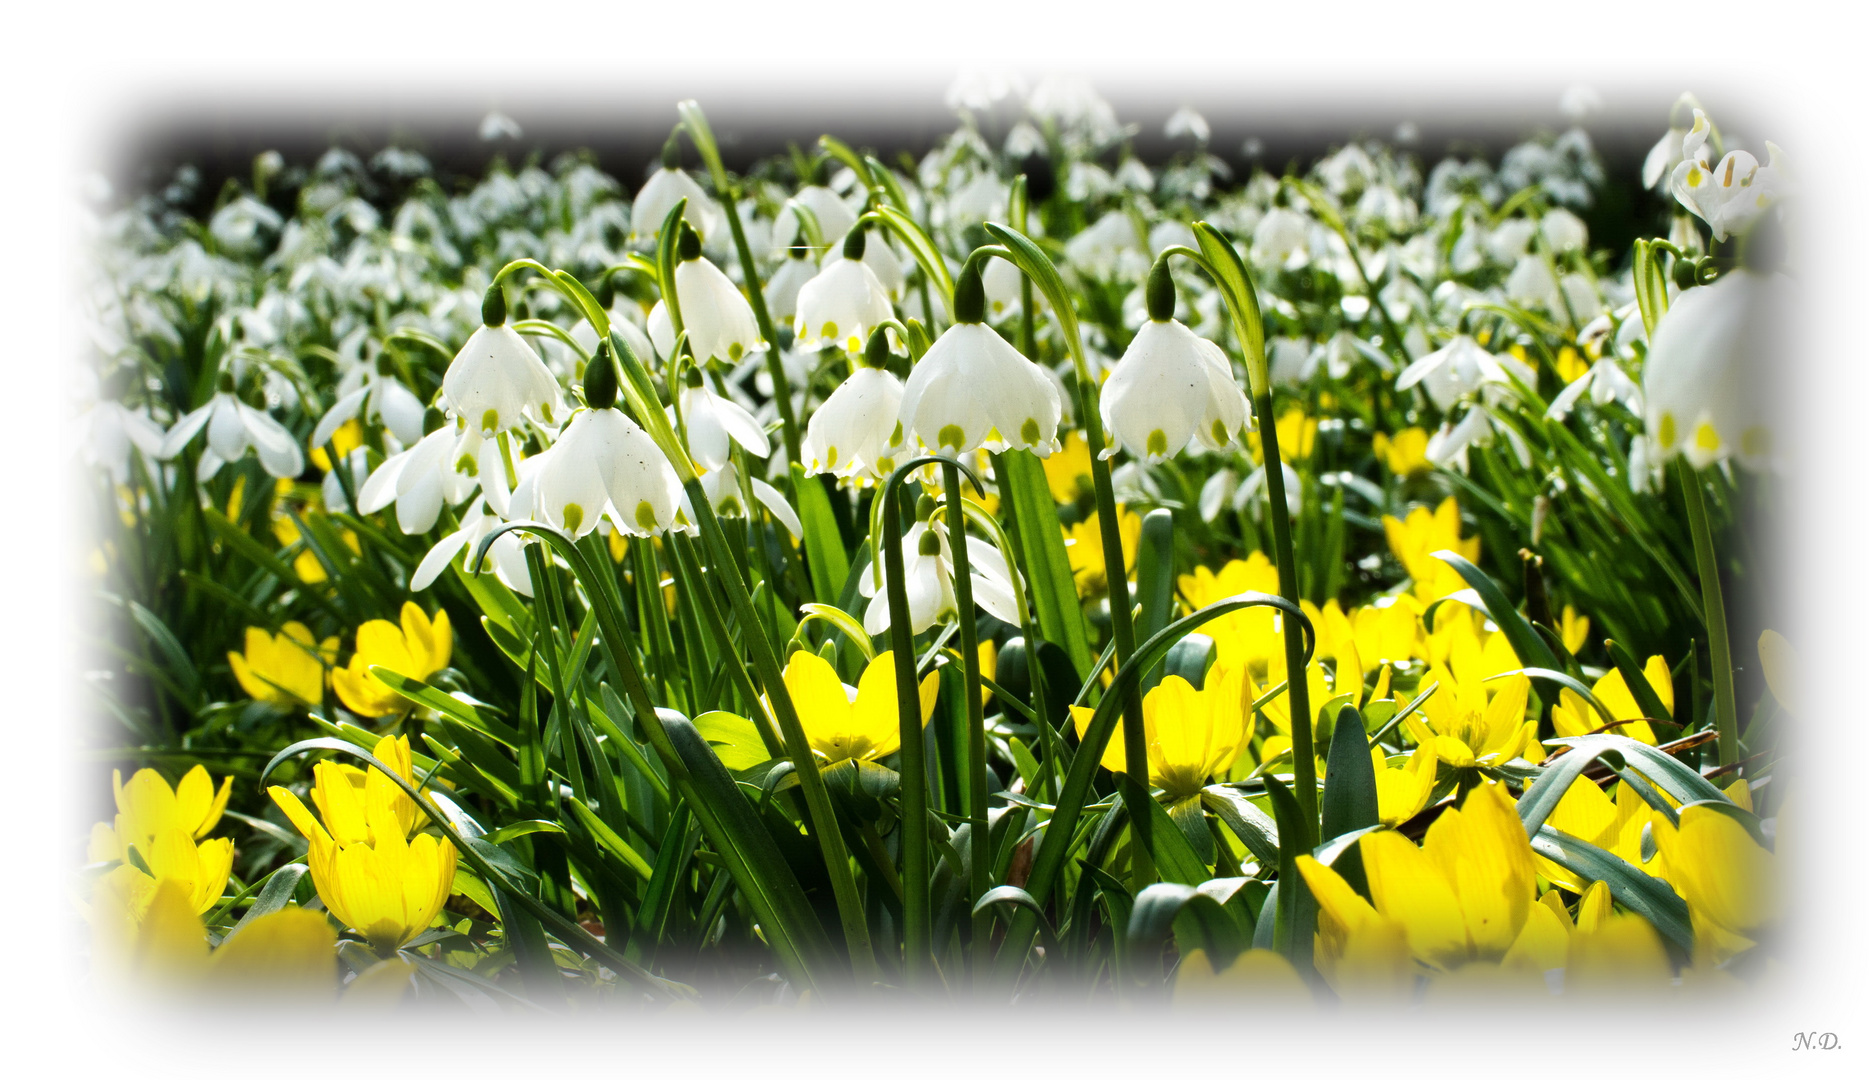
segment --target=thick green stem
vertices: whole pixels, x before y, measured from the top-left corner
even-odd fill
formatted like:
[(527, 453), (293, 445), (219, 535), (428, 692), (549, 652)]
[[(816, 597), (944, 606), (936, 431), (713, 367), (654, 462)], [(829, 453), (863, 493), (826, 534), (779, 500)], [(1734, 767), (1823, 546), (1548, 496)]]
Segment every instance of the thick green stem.
[[(970, 882), (969, 907), (991, 888), (988, 810), (985, 780), (987, 766), (981, 674), (966, 533), (966, 517), (962, 501), (959, 466), (950, 463), (943, 466), (949, 544), (953, 562), (953, 583), (958, 615), (958, 633), (965, 677), (965, 690), (968, 721), (966, 748), (967, 752)], [(992, 911), (983, 909), (972, 916), (972, 960), (984, 962), (978, 952), (991, 937)]]
[[(1319, 827), (1312, 717), (1300, 634), (1290, 617), (1282, 618), (1290, 709), (1295, 798), (1311, 834), (1305, 846), (1313, 844)], [(1268, 498), (1268, 517), (1271, 525), (1280, 596), (1298, 606), (1299, 591), (1289, 512), (1270, 392), (1268, 388), (1253, 395), (1253, 407), (1261, 437)]]
[(905, 560), (902, 551), (899, 495), (896, 480), (903, 475), (906, 465), (878, 491), (883, 503), (881, 528), (890, 637), (897, 683), (900, 744), (899, 756), (901, 840), (904, 925), (904, 977), (910, 989), (925, 985), (932, 972), (932, 936), (929, 890), (929, 855), (926, 768), (911, 616), (907, 597)]
[(1730, 766), (1739, 760), (1737, 711), (1730, 644), (1718, 564), (1698, 474), (1682, 455), (1677, 460), (1677, 473), (1687, 511), (1700, 581), (1704, 619), (1707, 630), (1711, 663), (1719, 762), (1721, 766)]
[(756, 674), (771, 705), (804, 793), (810, 830), (817, 841), (826, 865), (851, 958), (852, 972), (859, 985), (869, 984), (876, 974), (866, 918), (828, 792), (792, 700), (784, 684), (776, 654), (761, 628), (748, 590), (723, 528), (698, 478), (684, 484), (717, 571), (716, 576), (727, 595), (730, 609), (743, 627)]

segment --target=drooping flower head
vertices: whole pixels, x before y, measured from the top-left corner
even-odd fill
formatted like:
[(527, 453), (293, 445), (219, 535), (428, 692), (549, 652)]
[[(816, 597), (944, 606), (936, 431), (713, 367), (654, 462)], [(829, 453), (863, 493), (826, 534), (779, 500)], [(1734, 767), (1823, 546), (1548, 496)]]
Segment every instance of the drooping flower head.
[(1048, 377), (984, 322), (985, 295), (978, 271), (968, 267), (955, 286), (955, 321), (918, 361), (904, 388), (900, 418), (905, 429), (938, 452), (955, 456), (984, 447), (994, 451), (1025, 448), (1044, 458), (1058, 448), (1056, 435), (1062, 408), (1060, 393)]
[(502, 287), (497, 283), (489, 287), (482, 308), (483, 325), (476, 329), (453, 359), (443, 380), (443, 395), (448, 410), (465, 419), (466, 425), (486, 437), (517, 427), (528, 414), (546, 425), (553, 425), (564, 410), (560, 388), (543, 361), (519, 333), (506, 324), (507, 312)]
[(1113, 438), (1101, 456), (1111, 457), (1122, 447), (1154, 464), (1174, 455), (1196, 440), (1211, 451), (1224, 448), (1248, 421), (1247, 401), (1220, 346), (1194, 333), (1174, 318), (1175, 288), (1165, 260), (1158, 260), (1150, 273), (1146, 289), (1149, 316), (1100, 390), (1100, 413)]

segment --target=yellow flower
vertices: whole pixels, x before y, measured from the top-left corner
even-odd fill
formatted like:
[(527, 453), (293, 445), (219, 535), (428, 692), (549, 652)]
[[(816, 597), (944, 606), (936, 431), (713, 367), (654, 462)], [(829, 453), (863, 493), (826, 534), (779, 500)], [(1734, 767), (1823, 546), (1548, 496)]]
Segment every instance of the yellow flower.
[(1074, 504), (1093, 490), (1092, 464), (1086, 437), (1082, 431), (1074, 430), (1061, 437), (1062, 448), (1041, 461), (1054, 502), (1061, 504)]
[[(1081, 522), (1064, 528), (1066, 552), (1080, 596), (1088, 597), (1103, 591), (1107, 587), (1105, 557), (1098, 513), (1094, 511)], [(1117, 504), (1118, 529), (1125, 568), (1133, 575), (1143, 519), (1127, 510), (1126, 506)]]
[[(118, 836), (127, 861), (129, 847), (134, 847), (147, 872), (128, 861), (108, 872), (99, 882), (108, 880), (115, 893), (123, 897), (132, 915), (140, 920), (160, 884), (167, 882), (180, 886), (195, 914), (206, 912), (220, 900), (230, 875), (233, 857), (233, 842), (226, 838), (205, 840), (198, 844), (180, 828), (169, 828), (147, 840)], [(94, 831), (94, 849), (100, 836)]]
[(1375, 457), (1394, 475), (1413, 478), (1431, 472), (1433, 467), (1426, 457), (1426, 450), (1429, 439), (1428, 433), (1420, 427), (1410, 427), (1399, 431), (1392, 439), (1387, 433), (1377, 432), (1372, 439)]
[(1389, 760), (1379, 747), (1371, 747), (1377, 789), (1379, 816), (1384, 824), (1397, 827), (1425, 809), (1434, 790), (1438, 760), (1434, 745), (1430, 742), (1408, 755), (1400, 768), (1389, 768)]
[(1312, 1000), (1309, 990), (1285, 957), (1268, 949), (1252, 949), (1241, 953), (1223, 970), (1216, 972), (1204, 950), (1196, 949), (1185, 955), (1176, 970), (1171, 1000), (1178, 1004), (1206, 1001), (1237, 1003), (1243, 998), (1260, 998), (1286, 1005)]
[[(281, 786), (271, 786), (268, 793), (309, 843), (308, 862), (319, 897), (338, 919), (362, 935), (380, 954), (389, 955), (430, 925), (448, 896), (455, 876), (456, 852), (451, 842), (426, 833), (408, 836), (418, 823), (418, 806), (382, 773), (329, 762), (318, 763), (311, 795), (323, 819), (315, 818), (296, 795)], [(406, 736), (385, 736), (376, 743), (375, 756), (407, 781), (413, 782), (413, 763)]]
[(234, 676), (245, 691), (254, 699), (289, 708), (316, 705), (321, 701), (325, 667), (336, 659), (339, 638), (332, 636), (315, 645), (310, 629), (296, 621), (288, 621), (276, 637), (256, 627), (247, 628), (244, 654), (231, 652), (227, 654)]
[(1758, 648), (1763, 676), (1773, 697), (1784, 710), (1796, 716), (1794, 674), (1797, 664), (1797, 656), (1787, 640), (1777, 632), (1769, 629), (1761, 633), (1758, 643)]
[[(1293, 406), (1281, 413), (1276, 422), (1276, 428), (1280, 457), (1286, 464), (1309, 459), (1315, 446), (1318, 423), (1316, 419), (1307, 417), (1299, 407)], [(1263, 463), (1263, 450), (1261, 437), (1257, 431), (1248, 431), (1245, 436), (1255, 462)]]
[(1344, 613), (1335, 599), (1328, 601), (1321, 610), (1314, 609), (1306, 602), (1301, 603), (1318, 631), (1318, 652), (1340, 656), (1345, 644), (1353, 644), (1365, 674), (1384, 664), (1402, 664), (1419, 654), (1418, 641), (1421, 637), (1421, 605), (1404, 593), (1385, 606), (1365, 605)]
[[(1546, 824), (1556, 830), (1593, 844), (1656, 876), (1661, 876), (1665, 861), (1658, 857), (1645, 862), (1641, 853), (1641, 833), (1657, 819), (1666, 824), (1666, 817), (1653, 810), (1627, 785), (1618, 783), (1614, 798), (1587, 778), (1578, 777), (1546, 818)], [(1537, 855), (1538, 872), (1549, 881), (1572, 892), (1582, 894), (1589, 882), (1568, 869)]]
[(1581, 357), (1574, 347), (1568, 345), (1561, 347), (1556, 357), (1555, 370), (1560, 379), (1566, 384), (1572, 383), (1590, 370), (1591, 362)]
[(218, 824), (231, 794), (232, 776), (226, 777), (217, 792), (206, 769), (200, 764), (193, 766), (173, 789), (154, 769), (139, 769), (125, 785), (118, 770), (113, 770), (112, 779), (117, 813), (113, 829), (100, 823), (93, 829), (92, 862), (126, 858), (124, 848), (134, 843), (146, 852), (157, 836), (177, 829), (192, 840), (200, 840)]
[(412, 704), (368, 671), (375, 664), (410, 679), (423, 680), (446, 667), (451, 657), (452, 633), (446, 610), (438, 609), (432, 622), (414, 602), (405, 602), (401, 611), (401, 627), (386, 620), (370, 620), (356, 630), (356, 652), (348, 667), (332, 671), (332, 686), (345, 707), (362, 716), (376, 717), (407, 712)]
[(1471, 768), (1506, 764), (1535, 744), (1536, 721), (1525, 719), (1531, 679), (1523, 675), (1511, 676), (1489, 684), (1498, 688), (1489, 698), (1488, 685), (1473, 677), (1458, 679), (1446, 666), (1434, 665), (1425, 678), (1440, 685), (1415, 714), (1402, 721), (1410, 736), (1421, 746), (1433, 745), (1440, 761), (1454, 768)]
[(336, 936), (324, 914), (290, 906), (254, 920), (210, 953), (206, 929), (183, 884), (168, 879), (150, 888), (146, 897), (134, 897), (107, 880), (100, 881), (90, 914), (95, 934), (93, 956), (105, 975), (157, 981), (165, 991), (196, 982), (217, 990), (263, 989), (273, 994), (281, 990), (334, 994), (337, 986)]
[[(1276, 608), (1257, 607), (1228, 613), (1204, 624), (1200, 630), (1214, 639), (1219, 664), (1242, 665), (1256, 677), (1266, 673), (1271, 656), (1282, 653), (1281, 620)], [(1197, 566), (1193, 574), (1179, 576), (1176, 583), (1191, 612), (1247, 590), (1278, 594), (1277, 570), (1263, 552), (1255, 551), (1245, 560), (1230, 560), (1217, 573), (1204, 566)]]
[[(1247, 684), (1243, 669), (1216, 667), (1210, 671), (1201, 690), (1195, 690), (1187, 680), (1171, 674), (1145, 696), (1142, 705), (1152, 784), (1162, 787), (1172, 801), (1198, 795), (1211, 775), (1225, 775), (1250, 738), (1243, 702)], [(1099, 761), (1106, 769), (1120, 774), (1126, 770), (1123, 724), (1120, 718)], [(1072, 705), (1072, 715), (1080, 739), (1088, 729), (1094, 710)]]
[[(790, 657), (782, 677), (812, 749), (827, 765), (846, 759), (875, 761), (896, 751), (900, 745), (895, 664), (892, 652), (881, 652), (867, 665), (855, 690), (842, 683), (832, 665), (815, 653), (801, 650)], [(930, 672), (919, 684), (922, 727), (930, 721), (939, 686), (938, 673)]]
[(1563, 609), (1559, 626), (1559, 636), (1566, 649), (1574, 655), (1583, 649), (1587, 642), (1591, 622), (1587, 616), (1580, 616), (1571, 604), (1566, 604)]
[(1400, 924), (1414, 958), (1438, 970), (1449, 971), (1471, 963), (1496, 963), (1504, 959), (1526, 927), (1536, 900), (1534, 856), (1511, 799), (1499, 785), (1486, 783), (1471, 790), (1463, 807), (1445, 812), (1430, 827), (1421, 848), (1397, 832), (1371, 833), (1359, 842), (1373, 906), (1350, 889), (1335, 871), (1304, 855), (1297, 860), (1299, 871), (1318, 900), (1321, 934), (1340, 943), (1378, 917)]
[[(355, 417), (344, 423), (333, 432), (331, 440), (341, 458), (349, 458), (350, 452), (363, 444), (363, 428)], [(310, 459), (320, 470), (329, 472), (332, 467), (329, 457), (322, 446), (312, 446), (310, 450)]]
[[(1631, 721), (1611, 730), (1649, 745), (1657, 745), (1657, 739), (1652, 727), (1641, 719), (1645, 713), (1637, 704), (1620, 671), (1612, 669), (1593, 685), (1592, 693), (1618, 721)], [(1601, 715), (1572, 690), (1560, 689), (1559, 701), (1552, 709), (1553, 726), (1560, 737), (1572, 737), (1589, 733), (1604, 725)], [(1672, 679), (1667, 664), (1661, 656), (1650, 656), (1644, 668), (1644, 677), (1671, 717), (1673, 705)]]
[(1695, 805), (1682, 810), (1678, 829), (1668, 827), (1665, 819), (1653, 829), (1654, 842), (1667, 867), (1669, 879), (1688, 906), (1699, 949), (1713, 949), (1719, 960), (1752, 946), (1752, 933), (1773, 920), (1771, 889), (1774, 855), (1757, 843), (1739, 821), (1705, 805)]
[[(305, 548), (294, 558), (293, 567), (303, 583), (314, 584), (325, 582), (328, 577), (323, 564), (311, 550)], [(282, 547), (288, 547), (301, 540), (301, 534), (297, 526), (289, 516), (282, 514), (272, 518), (272, 527), (276, 538)], [(361, 554), (360, 540), (352, 530), (340, 529), (340, 538), (355, 556)]]
[(1382, 521), (1391, 550), (1407, 571), (1414, 583), (1417, 598), (1426, 604), (1467, 587), (1457, 572), (1433, 556), (1434, 551), (1450, 550), (1473, 562), (1479, 558), (1480, 541), (1477, 536), (1464, 539), (1460, 537), (1460, 510), (1454, 498), (1450, 495), (1431, 512), (1421, 506), (1413, 507), (1403, 520), (1385, 514)]

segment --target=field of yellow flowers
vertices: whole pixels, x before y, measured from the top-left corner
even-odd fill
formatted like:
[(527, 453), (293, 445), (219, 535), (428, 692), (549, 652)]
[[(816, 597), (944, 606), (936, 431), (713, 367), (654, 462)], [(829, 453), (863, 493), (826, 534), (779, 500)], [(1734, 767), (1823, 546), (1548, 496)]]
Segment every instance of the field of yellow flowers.
[(1586, 223), (1610, 183), (1584, 126), (1530, 136), (1495, 161), (1358, 139), (1282, 171), (1235, 172), (1192, 109), (1167, 120), (1172, 156), (1144, 162), (1111, 107), (1083, 82), (1054, 77), (1029, 88), (957, 82), (957, 126), (922, 157), (833, 138), (729, 173), (701, 106), (683, 102), (657, 167), (620, 180), (577, 153), (449, 177), (409, 148), (295, 161), (268, 152), (191, 217), (185, 180), (97, 214), (85, 296), (96, 363), (83, 417), (91, 541), (91, 832), (70, 837), (70, 920), (85, 927), (87, 979), (101, 986), (522, 1012), (586, 1003), (775, 1005), (899, 998), (1045, 1003), (1258, 999), (1403, 1007), (1469, 992), (1525, 998), (1746, 992), (1778, 961), (1781, 830), (1796, 842), (1801, 792), (1777, 781), (1778, 731), (1800, 716), (1796, 655), (1759, 587), (1784, 450), (1758, 363), (1788, 304), (1783, 216), (1797, 199), (1779, 147), (1723, 130), (1690, 94), (1657, 117), (1633, 246), (1599, 247)]

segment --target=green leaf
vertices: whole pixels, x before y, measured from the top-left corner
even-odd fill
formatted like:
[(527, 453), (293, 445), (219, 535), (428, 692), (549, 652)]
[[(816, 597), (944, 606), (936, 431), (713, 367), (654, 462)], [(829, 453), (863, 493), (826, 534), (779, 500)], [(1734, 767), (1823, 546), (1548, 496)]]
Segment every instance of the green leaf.
[(1497, 583), (1476, 566), (1459, 554), (1449, 550), (1438, 550), (1431, 555), (1453, 567), (1480, 598), (1487, 614), (1506, 636), (1522, 666), (1553, 670), (1561, 669), (1563, 665), (1504, 595)]
[(1279, 900), (1274, 923), (1274, 949), (1287, 957), (1302, 975), (1312, 968), (1312, 943), (1315, 930), (1316, 902), (1297, 870), (1295, 860), (1299, 854), (1309, 854), (1309, 848), (1303, 839), (1309, 831), (1305, 816), (1289, 789), (1275, 777), (1269, 774), (1263, 778), (1281, 837), (1279, 867)]
[(491, 737), (510, 747), (516, 745), (521, 737), (509, 725), (485, 716), (472, 706), (419, 680), (408, 678), (380, 665), (370, 665), (369, 672), (404, 698)]
[(1603, 733), (1549, 740), (1554, 743), (1573, 747), (1572, 753), (1582, 750), (1594, 750), (1593, 757), (1607, 750), (1619, 751), (1626, 762), (1637, 768), (1682, 804), (1701, 801), (1731, 801), (1721, 791), (1692, 768), (1664, 751), (1628, 737), (1609, 733)]
[(1605, 882), (1618, 902), (1645, 918), (1671, 942), (1690, 954), (1693, 948), (1693, 934), (1687, 905), (1668, 885), (1615, 855), (1587, 842), (1544, 825), (1530, 839), (1534, 851), (1588, 880)]
[(1019, 527), (1019, 544), (1025, 557), (1022, 561), (1034, 598), (1033, 612), (1044, 639), (1061, 644), (1078, 672), (1089, 671), (1093, 659), (1079, 598), (1050, 489), (1038, 459), (1028, 451), (1008, 451), (995, 459), (1005, 466), (1001, 493), (1010, 497)]
[(1162, 950), (1171, 931), (1186, 927), (1186, 933), (1206, 954), (1217, 971), (1230, 966), (1239, 953), (1250, 946), (1250, 935), (1226, 904), (1205, 889), (1179, 883), (1163, 882), (1149, 885), (1135, 898), (1127, 929), (1127, 942), (1134, 968), (1159, 977)]
[(222, 940), (223, 946), (251, 923), (258, 919), (281, 910), (289, 903), (304, 875), (310, 871), (305, 863), (288, 863), (269, 874), (266, 883), (252, 905)]
[(1137, 557), (1138, 597), (1142, 609), (1136, 632), (1139, 638), (1145, 639), (1167, 625), (1174, 612), (1174, 520), (1172, 511), (1157, 508), (1144, 516)]
[(1617, 641), (1606, 639), (1604, 644), (1616, 668), (1622, 675), (1623, 679), (1642, 714), (1645, 718), (1667, 720), (1672, 717), (1634, 657)]
[(1203, 688), (1205, 675), (1217, 657), (1217, 647), (1215, 641), (1207, 635), (1195, 633), (1186, 636), (1170, 648), (1163, 662), (1163, 677), (1174, 675), (1181, 677), (1197, 690)]
[(795, 463), (791, 466), (792, 484), (803, 529), (807, 565), (811, 577), (814, 596), (820, 604), (833, 605), (837, 603), (850, 572), (850, 560), (825, 489), (817, 477), (806, 475), (801, 464)]
[(1277, 826), (1273, 819), (1237, 791), (1223, 785), (1214, 785), (1202, 790), (1202, 804), (1239, 838), (1262, 867), (1275, 867), (1279, 861), (1279, 836)]
[(759, 729), (751, 720), (725, 711), (714, 711), (699, 715), (691, 722), (715, 752), (724, 766), (731, 771), (738, 772), (756, 767), (772, 759), (767, 750)]

